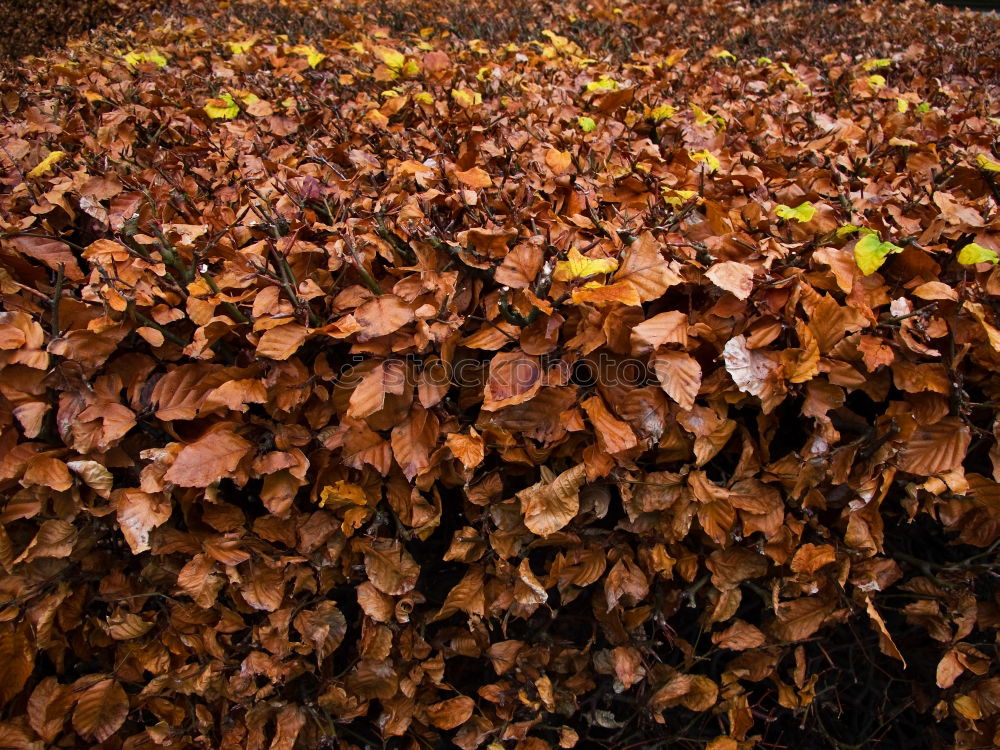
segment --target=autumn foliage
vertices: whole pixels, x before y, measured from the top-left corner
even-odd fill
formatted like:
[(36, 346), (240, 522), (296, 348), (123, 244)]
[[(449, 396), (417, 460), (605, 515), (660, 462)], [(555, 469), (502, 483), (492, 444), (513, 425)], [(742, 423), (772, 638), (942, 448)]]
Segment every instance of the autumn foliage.
[(0, 98), (0, 748), (515, 748), (992, 747), (1000, 742), (998, 547), (1000, 536), (1000, 21), (924, 4), (706, 3), (318, 2), (184, 2), (3, 69)]

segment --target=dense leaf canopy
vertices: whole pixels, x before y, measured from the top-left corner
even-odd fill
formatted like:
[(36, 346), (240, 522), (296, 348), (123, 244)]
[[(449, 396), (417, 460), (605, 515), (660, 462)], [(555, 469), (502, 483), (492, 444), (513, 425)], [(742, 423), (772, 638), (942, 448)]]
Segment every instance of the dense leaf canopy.
[(994, 746), (999, 729), (997, 554), (1000, 537), (1000, 268), (1000, 22), (919, 2), (828, 5), (803, 2), (602, 3), (232, 1), (179, 3), (0, 72), (0, 747), (459, 748), (650, 747)]

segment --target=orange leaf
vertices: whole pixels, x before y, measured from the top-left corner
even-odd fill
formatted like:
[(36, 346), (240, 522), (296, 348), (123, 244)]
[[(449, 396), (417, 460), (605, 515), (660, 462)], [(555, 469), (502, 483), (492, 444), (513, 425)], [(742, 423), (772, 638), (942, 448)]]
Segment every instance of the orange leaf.
[(494, 184), (488, 173), (479, 167), (474, 167), (468, 170), (464, 171), (455, 170), (455, 177), (464, 185), (473, 189), (481, 189), (490, 187)]
[(702, 382), (702, 370), (697, 360), (683, 352), (667, 351), (655, 356), (653, 362), (655, 372), (664, 392), (684, 409), (689, 410), (693, 407)]
[(256, 350), (256, 356), (277, 360), (286, 360), (294, 354), (304, 342), (310, 333), (309, 329), (297, 323), (292, 323), (272, 328), (264, 332), (259, 341)]
[(586, 470), (583, 464), (578, 465), (556, 476), (543, 466), (543, 480), (517, 494), (521, 504), (525, 525), (531, 532), (540, 536), (547, 536), (565, 527), (579, 512), (579, 490), (586, 478)]
[(439, 728), (447, 730), (454, 729), (464, 723), (472, 716), (475, 706), (474, 701), (470, 698), (462, 696), (426, 706), (427, 714), (432, 723)]
[(561, 151), (551, 147), (545, 154), (545, 163), (554, 174), (559, 175), (567, 173), (573, 169), (572, 158), (571, 154), (566, 151)]
[(173, 464), (164, 476), (164, 480), (183, 487), (206, 487), (220, 479), (231, 475), (239, 463), (252, 448), (251, 444), (235, 432), (235, 424), (221, 424), (208, 431), (196, 441), (185, 445), (178, 454)]

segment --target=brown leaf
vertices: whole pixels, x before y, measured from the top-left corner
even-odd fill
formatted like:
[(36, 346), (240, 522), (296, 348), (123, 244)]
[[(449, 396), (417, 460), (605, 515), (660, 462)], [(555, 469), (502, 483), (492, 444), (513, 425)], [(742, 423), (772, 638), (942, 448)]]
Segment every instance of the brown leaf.
[(714, 264), (704, 275), (716, 286), (731, 293), (741, 300), (747, 299), (753, 291), (753, 282), (754, 272), (751, 267), (739, 262), (727, 261)]
[(938, 474), (960, 468), (971, 442), (971, 434), (968, 427), (957, 417), (946, 417), (932, 424), (921, 427), (914, 432), (897, 458), (897, 465), (900, 470), (915, 474), (926, 475)]
[(520, 351), (497, 353), (490, 362), (489, 374), (485, 388), (482, 409), (486, 411), (495, 411), (504, 407), (520, 404), (533, 398), (538, 392), (542, 384), (542, 372), (538, 358)]
[(172, 513), (172, 504), (160, 495), (149, 494), (137, 489), (130, 488), (122, 491), (115, 501), (118, 524), (134, 555), (150, 549), (149, 536), (151, 530), (164, 523), (169, 519)]
[(540, 536), (547, 536), (565, 527), (579, 512), (579, 491), (586, 479), (586, 470), (583, 464), (578, 465), (555, 476), (543, 468), (543, 479), (534, 485), (518, 493), (524, 518), (524, 523), (531, 532)]
[(833, 606), (821, 596), (808, 596), (779, 604), (777, 611), (777, 620), (773, 623), (772, 628), (775, 638), (784, 642), (794, 642), (803, 640), (814, 634), (820, 627), (825, 619), (833, 611)]
[(123, 641), (138, 638), (146, 634), (155, 624), (145, 619), (139, 615), (123, 611), (118, 611), (107, 618), (107, 632), (114, 640)]
[(13, 243), (19, 253), (39, 261), (55, 272), (63, 267), (66, 278), (72, 281), (79, 281), (83, 279), (84, 275), (80, 268), (79, 264), (70, 247), (62, 242), (40, 237), (21, 236), (14, 239)]
[(205, 608), (213, 607), (218, 593), (225, 581), (213, 572), (216, 564), (212, 558), (205, 554), (198, 554), (182, 567), (177, 576), (177, 585), (185, 593), (193, 598), (196, 603)]
[(891, 636), (883, 619), (876, 609), (870, 596), (865, 596), (866, 610), (871, 620), (872, 625), (879, 637), (880, 650), (892, 657), (897, 659), (901, 662), (904, 669), (906, 668), (906, 660), (898, 649)]
[(234, 424), (222, 423), (207, 432), (195, 442), (184, 445), (173, 463), (164, 476), (164, 480), (183, 487), (206, 487), (220, 479), (231, 476), (239, 463), (251, 449), (251, 444), (236, 433)]
[(494, 280), (498, 283), (516, 289), (523, 289), (534, 283), (543, 262), (543, 255), (542, 248), (536, 244), (530, 243), (521, 243), (516, 246), (506, 255), (494, 274)]
[(354, 313), (354, 317), (361, 328), (357, 335), (357, 341), (362, 342), (393, 333), (414, 320), (414, 310), (405, 302), (397, 296), (390, 294), (386, 294), (366, 302), (358, 307)]
[(66, 687), (60, 684), (55, 677), (50, 676), (42, 679), (32, 692), (27, 704), (27, 716), (32, 729), (50, 746), (63, 729), (71, 703), (71, 697)]
[(465, 722), (471, 717), (475, 707), (474, 701), (470, 698), (461, 696), (426, 706), (426, 711), (431, 722), (440, 729), (450, 730), (456, 728)]
[(122, 687), (116, 680), (108, 678), (98, 681), (81, 694), (72, 716), (72, 723), (75, 730), (85, 739), (102, 742), (109, 738), (122, 726), (129, 712), (129, 704), (128, 697)]
[(712, 641), (720, 647), (736, 651), (741, 651), (762, 646), (766, 641), (764, 634), (756, 627), (742, 620), (736, 619), (728, 628), (712, 635)]
[(493, 183), (488, 173), (478, 167), (472, 167), (471, 169), (464, 171), (455, 170), (455, 177), (465, 186), (474, 189), (481, 189), (491, 187)]
[(723, 353), (726, 369), (739, 389), (760, 398), (765, 414), (770, 413), (784, 398), (786, 390), (780, 375), (780, 366), (772, 359), (759, 351), (747, 348), (746, 337), (741, 335), (732, 338), (726, 343)]
[(638, 355), (667, 344), (674, 343), (679, 344), (682, 348), (686, 348), (688, 341), (688, 316), (680, 311), (671, 311), (655, 315), (632, 328), (630, 336), (630, 340), (633, 354)]
[(382, 540), (372, 540), (364, 550), (365, 569), (369, 580), (379, 591), (392, 596), (398, 596), (413, 590), (421, 570), (408, 551), (398, 541)]
[(693, 408), (695, 399), (700, 389), (702, 380), (702, 371), (698, 361), (684, 352), (666, 351), (655, 356), (653, 360), (654, 369), (661, 386), (666, 394), (684, 409), (689, 410)]
[(836, 553), (834, 547), (830, 545), (816, 545), (809, 542), (801, 545), (792, 558), (791, 567), (793, 572), (800, 573), (813, 574), (821, 568), (828, 564), (836, 561)]
[(18, 625), (7, 623), (0, 623), (0, 662), (3, 666), (4, 679), (0, 681), (0, 706), (4, 706), (13, 698), (18, 695), (32, 672), (34, 665), (36, 647), (27, 622), (23, 622)]
[(459, 582), (449, 592), (441, 608), (432, 619), (432, 623), (444, 619), (460, 611), (470, 615), (484, 616), (486, 608), (483, 571), (478, 567), (471, 567)]
[(683, 279), (671, 269), (661, 254), (659, 244), (650, 232), (644, 231), (625, 251), (621, 265), (614, 277), (614, 282), (625, 282), (634, 287), (641, 302), (651, 301), (660, 298), (670, 286), (682, 283)]
[(470, 427), (469, 434), (457, 433), (452, 433), (446, 436), (446, 444), (456, 458), (460, 460), (467, 469), (473, 469), (483, 461), (485, 454), (485, 444), (482, 436), (477, 433), (475, 429)]
[(545, 152), (545, 162), (555, 175), (561, 175), (569, 172), (573, 170), (572, 156), (569, 152), (551, 148)]
[(304, 342), (310, 333), (310, 329), (296, 323), (290, 323), (285, 325), (277, 326), (264, 332), (257, 345), (256, 356), (275, 360), (285, 360), (294, 355)]
[(603, 452), (612, 455), (630, 450), (639, 444), (637, 437), (628, 424), (614, 416), (606, 406), (603, 399), (599, 395), (595, 395), (581, 402), (596, 432), (599, 447)]

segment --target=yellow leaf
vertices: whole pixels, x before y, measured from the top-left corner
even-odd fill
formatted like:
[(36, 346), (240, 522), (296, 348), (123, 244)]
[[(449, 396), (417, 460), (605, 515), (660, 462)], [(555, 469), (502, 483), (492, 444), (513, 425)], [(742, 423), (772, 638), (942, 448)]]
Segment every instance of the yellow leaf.
[(556, 50), (561, 50), (565, 49), (571, 45), (570, 39), (556, 34), (550, 30), (546, 29), (541, 32), (541, 34), (549, 39)]
[(577, 117), (577, 124), (584, 133), (592, 132), (596, 127), (596, 123), (592, 118), (584, 116)]
[(886, 67), (891, 64), (891, 60), (888, 58), (882, 58), (878, 59), (869, 59), (862, 63), (862, 67), (867, 72), (880, 68)]
[(697, 191), (669, 188), (663, 188), (664, 200), (673, 207), (678, 208), (688, 202), (689, 200), (697, 195)]
[(326, 58), (326, 55), (319, 52), (316, 48), (311, 45), (304, 45), (300, 44), (290, 48), (290, 52), (306, 57), (308, 63), (311, 68), (315, 68), (322, 60)]
[(620, 86), (617, 82), (603, 75), (598, 81), (593, 81), (587, 84), (586, 89), (588, 92), (604, 90), (611, 90), (616, 89)]
[(400, 52), (384, 47), (379, 47), (375, 49), (376, 56), (389, 68), (396, 71), (400, 71), (405, 63), (405, 56)]
[(994, 251), (990, 249), (973, 242), (965, 245), (958, 254), (957, 258), (958, 262), (964, 265), (972, 265), (982, 262), (989, 262), (995, 265), (998, 263), (998, 254)]
[(251, 38), (243, 41), (230, 41), (226, 43), (230, 51), (234, 55), (243, 55), (256, 44), (257, 40), (256, 38)]
[(901, 113), (906, 113), (909, 109), (909, 102), (905, 99), (901, 98), (897, 98), (897, 111)]
[(660, 122), (664, 120), (670, 119), (677, 113), (677, 108), (669, 105), (660, 105), (650, 111), (647, 117), (656, 122)]
[(432, 95), (427, 92), (422, 91), (413, 95), (413, 101), (419, 104), (432, 105), (434, 102)]
[(28, 173), (28, 178), (37, 178), (42, 176), (51, 170), (53, 166), (67, 156), (67, 152), (57, 150), (49, 153), (39, 164)]
[(794, 220), (798, 222), (807, 222), (811, 220), (815, 213), (815, 207), (807, 201), (794, 208), (780, 203), (776, 208), (776, 215), (781, 218), (787, 220)]
[(732, 53), (724, 49), (713, 54), (713, 56), (716, 58), (734, 61), (737, 59)]
[(697, 104), (691, 103), (690, 107), (695, 116), (695, 120), (696, 124), (703, 125), (710, 123), (714, 117), (702, 109)]
[(86, 91), (82, 93), (86, 99), (91, 102), (105, 101), (105, 98), (97, 92), (90, 91)]
[(855, 245), (854, 254), (857, 265), (864, 275), (870, 275), (880, 268), (889, 254), (902, 252), (903, 248), (887, 241), (883, 242), (877, 233), (872, 233), (864, 235)]
[(691, 160), (697, 163), (704, 162), (707, 166), (709, 172), (714, 172), (718, 170), (720, 166), (718, 158), (706, 149), (696, 152), (690, 154)]
[(323, 507), (337, 508), (347, 505), (366, 505), (367, 501), (364, 489), (357, 485), (349, 483), (343, 480), (339, 480), (332, 485), (326, 486), (321, 490), (319, 505)]
[(220, 98), (209, 99), (203, 109), (210, 118), (215, 119), (223, 119), (230, 120), (235, 118), (239, 112), (239, 107), (235, 102), (231, 94), (227, 92), (222, 94)]
[(414, 59), (409, 59), (403, 66), (401, 72), (405, 76), (416, 76), (420, 71), (420, 66)]
[(985, 171), (992, 172), (1000, 172), (1000, 163), (994, 161), (985, 155), (981, 154), (976, 157), (976, 163), (979, 168)]
[(876, 91), (886, 85), (886, 81), (885, 77), (879, 74), (875, 74), (868, 77), (867, 81), (869, 86), (872, 90)]
[(614, 272), (618, 267), (618, 260), (611, 258), (591, 258), (583, 255), (575, 248), (570, 248), (567, 260), (557, 262), (553, 278), (558, 281), (567, 281), (586, 278), (597, 274)]
[(482, 101), (482, 95), (478, 92), (474, 92), (467, 89), (451, 89), (451, 95), (458, 105), (465, 109), (469, 109), (475, 106), (481, 105)]
[(153, 63), (158, 67), (164, 67), (167, 63), (167, 59), (159, 52), (155, 50), (143, 52), (132, 51), (125, 55), (123, 59), (128, 66), (133, 67), (143, 63)]

